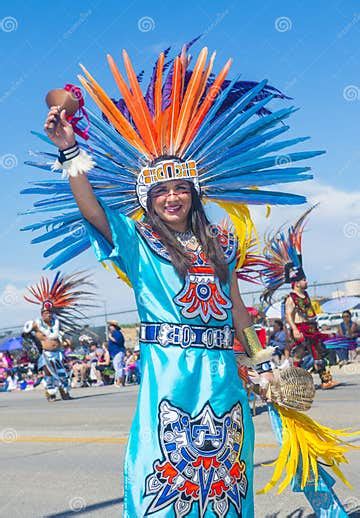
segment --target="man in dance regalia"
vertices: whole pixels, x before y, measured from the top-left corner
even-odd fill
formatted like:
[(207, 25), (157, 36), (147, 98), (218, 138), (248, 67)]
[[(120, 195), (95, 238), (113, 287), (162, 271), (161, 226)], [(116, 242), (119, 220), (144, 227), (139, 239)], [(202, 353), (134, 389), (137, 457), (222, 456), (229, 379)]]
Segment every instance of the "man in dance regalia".
[(44, 371), (45, 395), (49, 402), (56, 401), (57, 391), (63, 400), (71, 399), (69, 374), (64, 363), (64, 347), (63, 340), (65, 333), (69, 335), (75, 332), (81, 328), (76, 320), (83, 316), (80, 308), (85, 306), (82, 301), (86, 298), (87, 306), (92, 293), (84, 290), (85, 287), (91, 285), (84, 274), (62, 275), (58, 271), (51, 285), (47, 278), (42, 277), (39, 284), (29, 287), (31, 296), (25, 295), (25, 300), (32, 303), (41, 305), (41, 317), (34, 321), (29, 321), (25, 323), (23, 332), (24, 336), (31, 339), (39, 350), (38, 369)]
[(304, 345), (312, 356), (314, 360), (314, 369), (320, 375), (322, 389), (328, 389), (333, 388), (339, 384), (332, 379), (331, 371), (327, 367), (327, 352), (322, 342), (329, 337), (319, 331), (315, 318), (316, 315), (312, 305), (310, 297), (306, 290), (307, 286), (307, 281), (302, 269), (297, 273), (296, 278), (291, 281), (292, 289), (286, 299), (285, 306), (286, 321), (290, 327), (295, 341), (295, 347), (298, 345)]
[[(87, 110), (88, 124), (85, 142), (75, 140), (74, 128), (84, 135), (84, 127), (72, 123), (61, 106), (52, 106), (45, 123), (47, 137), (59, 150), (58, 154), (45, 153), (46, 162), (31, 164), (47, 170), (60, 171), (65, 179), (37, 184), (36, 194), (55, 194), (42, 203), (50, 209), (59, 194), (63, 210), (45, 222), (27, 226), (32, 230), (47, 228), (38, 242), (62, 236), (62, 240), (46, 254), (57, 253), (48, 266), (54, 268), (92, 246), (99, 261), (112, 261), (118, 274), (134, 288), (140, 320), (141, 380), (137, 406), (127, 446), (124, 480), (124, 517), (129, 518), (148, 516), (169, 517), (253, 517), (253, 459), (254, 433), (245, 390), (239, 381), (233, 348), (234, 335), (239, 338), (265, 386), (273, 379), (267, 351), (262, 350), (239, 293), (236, 272), (239, 255), (237, 233), (243, 228), (235, 217), (237, 210), (247, 220), (248, 211), (243, 204), (297, 204), (306, 201), (302, 196), (261, 190), (264, 185), (309, 179), (308, 167), (279, 167), (279, 151), (304, 139), (271, 141), (289, 128), (282, 121), (291, 115), (293, 107), (271, 113), (266, 106), (274, 96), (284, 97), (266, 82), (254, 83), (225, 80), (230, 67), (230, 60), (217, 76), (213, 75), (214, 54), (207, 60), (207, 49), (203, 48), (191, 70), (188, 44), (174, 60), (167, 60), (168, 51), (159, 55), (145, 96), (141, 91), (139, 80), (125, 51), (123, 55), (129, 86), (110, 55), (108, 62), (121, 95), (120, 101), (113, 101), (84, 67), (80, 82), (103, 112), (103, 119)], [(220, 225), (211, 225), (203, 205), (206, 200), (215, 202), (230, 214), (236, 233)], [(292, 162), (309, 158), (322, 152), (286, 153)], [(75, 225), (83, 225), (87, 232), (73, 233)], [(74, 211), (74, 197), (80, 211)]]
[(316, 314), (313, 308), (310, 297), (307, 291), (307, 281), (303, 266), (302, 237), (307, 218), (314, 207), (310, 207), (296, 222), (287, 229), (281, 228), (270, 236), (265, 236), (265, 257), (269, 264), (262, 272), (266, 288), (262, 296), (266, 303), (270, 303), (274, 292), (285, 283), (291, 284), (292, 289), (285, 299), (285, 317), (294, 341), (293, 348), (299, 346), (304, 347), (314, 360), (314, 369), (320, 375), (322, 389), (329, 389), (339, 385), (332, 378), (330, 371), (327, 366), (326, 350), (322, 342), (328, 337), (319, 331), (315, 318)]

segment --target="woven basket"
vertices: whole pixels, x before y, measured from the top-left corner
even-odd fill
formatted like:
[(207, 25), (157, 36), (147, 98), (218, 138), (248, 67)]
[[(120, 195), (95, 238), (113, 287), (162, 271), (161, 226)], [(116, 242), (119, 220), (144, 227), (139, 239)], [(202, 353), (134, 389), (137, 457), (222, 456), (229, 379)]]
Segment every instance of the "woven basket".
[(289, 368), (274, 371), (274, 376), (275, 380), (271, 384), (269, 388), (271, 400), (280, 405), (289, 408), (301, 411), (305, 411), (310, 409), (315, 396), (315, 387), (312, 375), (303, 369), (295, 367), (289, 367)]

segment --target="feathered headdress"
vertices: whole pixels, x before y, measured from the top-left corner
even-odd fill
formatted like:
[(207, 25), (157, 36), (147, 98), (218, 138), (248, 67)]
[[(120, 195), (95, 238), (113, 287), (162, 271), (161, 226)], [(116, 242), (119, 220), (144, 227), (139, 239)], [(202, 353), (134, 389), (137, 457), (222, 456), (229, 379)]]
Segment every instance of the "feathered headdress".
[(41, 277), (40, 282), (27, 288), (31, 295), (24, 295), (25, 300), (31, 303), (41, 305), (41, 311), (46, 310), (50, 311), (59, 319), (63, 331), (67, 332), (79, 330), (84, 326), (77, 321), (84, 318), (83, 309), (96, 306), (91, 302), (96, 294), (91, 290), (95, 285), (89, 280), (89, 276), (82, 272), (66, 275), (57, 272), (51, 284), (47, 277)]
[(285, 283), (290, 283), (298, 281), (306, 277), (305, 273), (302, 266), (302, 237), (308, 215), (318, 205), (316, 204), (308, 209), (294, 224), (285, 229), (281, 228), (265, 237), (264, 257), (264, 261), (261, 273), (263, 282), (266, 287), (261, 297), (266, 303), (270, 303), (273, 293)]
[[(79, 76), (80, 82), (101, 110), (103, 118), (97, 116), (87, 108), (90, 124), (87, 141), (80, 144), (81, 148), (90, 152), (95, 164), (88, 176), (96, 195), (105, 199), (108, 206), (136, 219), (143, 215), (149, 190), (158, 181), (181, 178), (193, 182), (203, 200), (234, 206), (249, 204), (300, 204), (306, 201), (303, 196), (281, 192), (262, 190), (264, 186), (310, 179), (309, 167), (293, 165), (299, 161), (319, 155), (324, 151), (289, 152), (284, 150), (309, 138), (305, 137), (274, 141), (290, 128), (283, 122), (295, 111), (294, 107), (283, 108), (273, 113), (266, 107), (272, 99), (286, 97), (264, 80), (259, 83), (225, 79), (232, 63), (230, 59), (217, 75), (213, 74), (215, 52), (208, 60), (208, 49), (203, 47), (192, 69), (188, 52), (191, 41), (173, 61), (166, 62), (167, 51), (161, 53), (156, 62), (149, 86), (144, 96), (140, 86), (141, 74), (137, 76), (126, 51), (122, 53), (128, 83), (119, 70), (113, 58), (108, 55), (108, 63), (121, 95), (121, 100), (111, 99), (91, 74), (83, 67), (84, 76)], [(35, 183), (35, 187), (22, 191), (28, 194), (38, 194), (42, 197), (27, 214), (55, 211), (55, 215), (40, 222), (27, 226), (22, 230), (47, 230), (31, 242), (36, 243), (56, 239), (60, 240), (46, 251), (45, 256), (58, 255), (46, 265), (52, 270), (90, 247), (89, 237), (83, 229), (81, 215), (76, 205), (67, 181), (56, 178)], [(47, 160), (41, 163), (32, 161), (28, 163), (50, 172), (56, 153), (36, 153)], [(48, 142), (46, 137), (37, 135)]]

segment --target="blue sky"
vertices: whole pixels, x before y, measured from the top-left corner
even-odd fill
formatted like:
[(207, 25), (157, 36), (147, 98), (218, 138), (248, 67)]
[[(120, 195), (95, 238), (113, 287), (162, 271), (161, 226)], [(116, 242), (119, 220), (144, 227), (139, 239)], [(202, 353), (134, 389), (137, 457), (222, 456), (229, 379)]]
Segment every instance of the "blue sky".
[[(216, 64), (218, 68), (231, 56), (234, 60), (231, 76), (241, 71), (243, 79), (260, 80), (265, 78), (294, 99), (294, 103), (302, 109), (292, 117), (292, 134), (313, 136), (307, 147), (328, 150), (326, 155), (313, 161), (315, 181), (293, 186), (293, 191), (305, 193), (311, 202), (319, 200), (321, 204), (305, 239), (305, 263), (310, 280), (328, 281), (359, 276), (360, 204), (359, 182), (360, 158), (359, 122), (360, 118), (360, 8), (358, 1), (320, 0), (314, 2), (269, 0), (255, 4), (243, 1), (182, 1), (165, 8), (163, 1), (113, 1), (49, 2), (42, 0), (32, 2), (3, 0), (0, 7), (0, 51), (2, 71), (0, 79), (0, 112), (3, 129), (0, 142), (0, 172), (2, 180), (1, 222), (0, 327), (17, 323), (34, 311), (21, 302), (21, 294), (27, 283), (36, 280), (44, 264), (42, 245), (29, 245), (31, 235), (18, 230), (31, 219), (18, 216), (18, 212), (30, 207), (30, 199), (18, 193), (29, 182), (39, 178), (42, 173), (23, 165), (30, 149), (45, 148), (30, 133), (30, 129), (41, 130), (46, 113), (44, 97), (49, 89), (77, 81), (78, 63), (83, 63), (101, 82), (112, 95), (117, 93), (107, 68), (105, 56), (108, 52), (119, 60), (122, 47), (127, 49), (137, 70), (150, 71), (158, 53), (170, 44), (177, 48), (197, 35), (204, 34), (194, 53), (204, 45), (217, 50)], [(89, 252), (66, 268), (71, 271), (79, 267), (92, 268), (101, 287), (101, 296), (107, 299), (109, 309), (114, 311), (135, 307), (130, 292), (119, 284), (115, 289), (112, 277), (102, 271)], [(260, 230), (297, 217), (302, 209), (275, 208), (270, 221), (265, 221), (261, 209), (254, 212)]]

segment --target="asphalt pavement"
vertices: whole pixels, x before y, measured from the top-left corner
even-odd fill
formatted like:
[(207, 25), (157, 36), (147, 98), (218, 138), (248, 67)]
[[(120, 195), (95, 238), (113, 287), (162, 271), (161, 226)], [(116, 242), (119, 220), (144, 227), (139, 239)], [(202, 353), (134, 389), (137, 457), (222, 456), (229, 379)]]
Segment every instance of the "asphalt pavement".
[[(123, 492), (122, 466), (130, 425), (136, 402), (138, 386), (119, 388), (110, 386), (78, 389), (72, 390), (73, 400), (47, 403), (41, 389), (27, 392), (0, 393), (0, 517), (23, 518), (61, 518), (66, 517), (109, 518), (121, 516)], [(335, 428), (351, 427), (360, 430), (360, 364), (346, 366), (340, 371), (336, 370), (335, 376), (343, 384), (330, 391), (318, 391), (310, 415), (321, 422)], [(314, 516), (303, 495), (286, 490), (280, 497), (274, 492), (264, 496), (260, 495), (255, 498), (256, 518), (308, 518)], [(278, 450), (265, 407), (259, 406), (254, 420), (256, 431), (255, 466), (255, 489), (260, 489), (269, 479), (272, 469), (261, 464), (275, 460)], [(352, 518), (360, 516), (360, 449), (351, 451), (348, 455), (350, 462), (343, 470), (354, 486), (352, 492), (339, 481), (336, 485), (336, 492)], [(360, 446), (360, 438), (351, 440)]]

